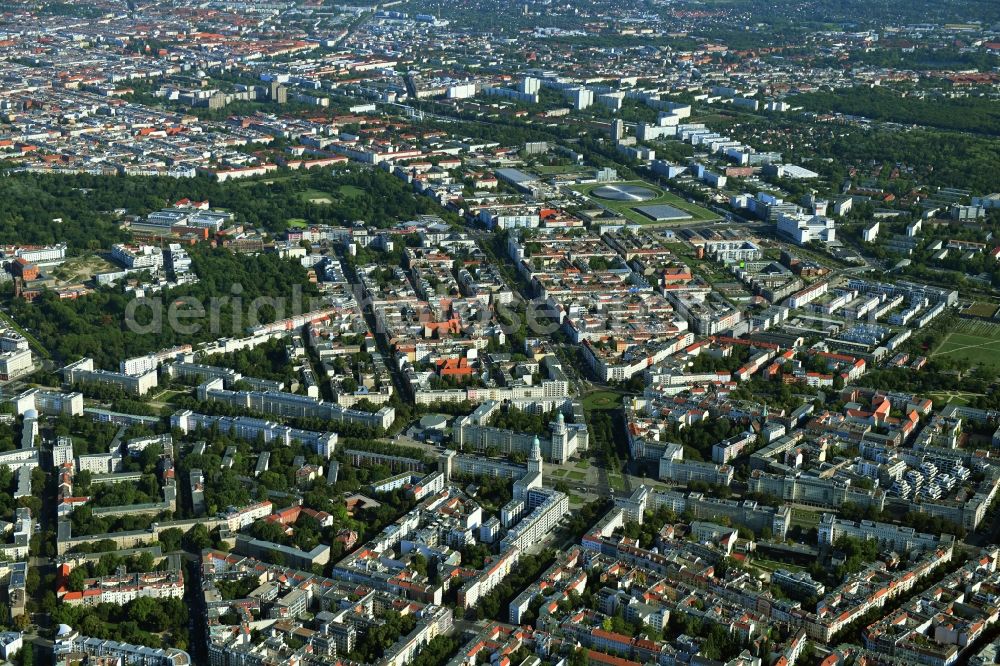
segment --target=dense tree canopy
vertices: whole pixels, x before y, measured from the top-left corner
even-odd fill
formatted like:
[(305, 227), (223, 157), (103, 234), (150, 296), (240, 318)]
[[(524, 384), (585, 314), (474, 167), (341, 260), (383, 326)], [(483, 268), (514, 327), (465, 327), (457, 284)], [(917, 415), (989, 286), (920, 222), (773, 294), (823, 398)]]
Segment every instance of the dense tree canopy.
[(792, 103), (801, 105), (805, 108), (822, 112), (834, 111), (873, 119), (991, 135), (1000, 135), (1000, 108), (994, 99), (971, 97), (962, 98), (928, 97), (915, 96), (913, 90), (904, 96), (904, 91), (879, 88), (855, 87), (829, 92), (816, 92), (794, 97)]
[(73, 250), (96, 250), (124, 240), (126, 236), (114, 211), (124, 210), (131, 214), (143, 215), (170, 205), (183, 198), (200, 201), (208, 200), (212, 206), (236, 212), (238, 223), (277, 233), (287, 229), (289, 219), (300, 219), (310, 223), (340, 224), (361, 220), (367, 224), (382, 227), (426, 213), (440, 214), (444, 211), (431, 199), (418, 195), (401, 180), (381, 170), (354, 166), (336, 170), (324, 169), (301, 173), (280, 173), (271, 178), (221, 184), (208, 177), (185, 179), (125, 176), (57, 175), (17, 173), (0, 178), (0, 243), (53, 243), (65, 239)]
[[(85, 356), (93, 357), (98, 367), (117, 369), (119, 360), (181, 344), (211, 340), (222, 336), (245, 335), (253, 313), (261, 323), (292, 314), (297, 292), (303, 309), (310, 308), (310, 299), (317, 294), (316, 287), (308, 282), (305, 270), (299, 263), (283, 259), (273, 254), (247, 255), (233, 253), (224, 248), (199, 248), (191, 249), (192, 264), (201, 281), (151, 297), (151, 305), (129, 306), (136, 298), (121, 287), (105, 287), (88, 296), (73, 300), (60, 299), (54, 292), (44, 292), (33, 304), (17, 299), (11, 301), (11, 310), (16, 320), (34, 334), (59, 363), (71, 362)], [(181, 296), (193, 299), (203, 307), (202, 316), (179, 320), (185, 326), (197, 326), (197, 330), (189, 334), (170, 324), (170, 306)], [(283, 312), (270, 306), (254, 307), (253, 300), (259, 297), (275, 297)], [(126, 319), (130, 313), (141, 328), (133, 330)], [(160, 312), (160, 325), (154, 324), (154, 309)], [(217, 326), (212, 325), (215, 311)]]

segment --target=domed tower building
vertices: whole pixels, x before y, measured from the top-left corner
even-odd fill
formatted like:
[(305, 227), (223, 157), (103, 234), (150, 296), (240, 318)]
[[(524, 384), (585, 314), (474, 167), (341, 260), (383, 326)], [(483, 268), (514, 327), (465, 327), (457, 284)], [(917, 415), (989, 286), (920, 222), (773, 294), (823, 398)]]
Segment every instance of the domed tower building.
[(540, 476), (543, 472), (543, 460), (541, 450), (541, 446), (539, 438), (535, 436), (530, 454), (527, 463), (528, 473), (538, 473)]

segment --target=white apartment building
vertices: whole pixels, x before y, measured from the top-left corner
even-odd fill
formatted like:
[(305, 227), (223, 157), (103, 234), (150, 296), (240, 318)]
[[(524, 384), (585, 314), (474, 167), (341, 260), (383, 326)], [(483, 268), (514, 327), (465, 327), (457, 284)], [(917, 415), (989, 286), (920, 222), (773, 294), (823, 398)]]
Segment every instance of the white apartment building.
[(159, 248), (147, 245), (133, 246), (122, 244), (115, 244), (112, 248), (112, 257), (127, 268), (132, 269), (148, 269), (156, 271), (162, 269), (164, 261), (162, 252)]
[(250, 505), (226, 514), (227, 526), (231, 531), (237, 531), (245, 528), (251, 525), (256, 521), (270, 515), (273, 507), (271, 501), (266, 501)]
[(73, 441), (71, 437), (65, 436), (59, 436), (55, 444), (52, 449), (53, 467), (58, 469), (64, 464), (73, 462)]
[(261, 391), (230, 391), (223, 388), (224, 380), (219, 377), (207, 381), (198, 387), (197, 394), (200, 400), (222, 402), (250, 409), (255, 411), (284, 417), (319, 418), (363, 425), (367, 427), (387, 429), (393, 423), (395, 416), (394, 407), (384, 406), (374, 413), (341, 407), (339, 404), (326, 402), (317, 398), (273, 390)]
[(0, 467), (5, 466), (9, 467), (12, 472), (16, 472), (23, 467), (33, 469), (39, 465), (39, 453), (37, 448), (28, 449), (22, 448), (0, 453)]
[(828, 283), (824, 282), (820, 282), (804, 289), (790, 296), (787, 302), (787, 307), (794, 309), (803, 307), (828, 291)]
[(0, 545), (0, 556), (8, 560), (23, 560), (29, 556), (30, 542), (34, 531), (35, 521), (27, 507), (16, 508), (12, 532), (13, 542), (5, 545)]
[(321, 456), (327, 459), (332, 457), (338, 441), (338, 433), (308, 431), (296, 429), (261, 419), (240, 416), (236, 417), (213, 416), (195, 413), (190, 410), (180, 410), (171, 416), (171, 427), (178, 428), (186, 433), (202, 428), (218, 427), (220, 432), (229, 433), (240, 439), (253, 440), (262, 435), (265, 442), (277, 440), (287, 445), (296, 440), (303, 444), (312, 448)]
[(874, 540), (881, 544), (902, 552), (909, 552), (936, 549), (942, 547), (950, 547), (954, 544), (955, 536), (947, 534), (938, 535), (917, 532), (914, 528), (866, 520), (856, 522), (837, 518), (836, 515), (824, 513), (818, 528), (818, 544), (831, 546), (843, 536), (867, 540)]
[(686, 484), (692, 481), (702, 481), (710, 484), (727, 486), (732, 483), (734, 472), (732, 466), (696, 461), (688, 461), (683, 459), (683, 448), (680, 444), (670, 443), (666, 445), (663, 455), (659, 461), (659, 479), (681, 484)]
[(38, 265), (56, 265), (66, 260), (67, 243), (59, 243), (51, 246), (16, 246), (6, 247), (0, 250), (0, 259), (11, 261), (18, 259), (23, 259), (30, 263)]
[(170, 267), (176, 274), (190, 272), (192, 263), (190, 256), (187, 252), (180, 244), (173, 243), (168, 246), (168, 256)]
[(184, 651), (172, 648), (154, 648), (85, 636), (64, 625), (58, 631), (52, 650), (57, 657), (74, 653), (81, 653), (93, 658), (100, 657), (109, 658), (112, 663), (134, 664), (144, 666), (188, 666), (192, 663), (190, 655)]
[(64, 381), (71, 386), (76, 383), (91, 384), (99, 384), (116, 386), (131, 394), (142, 396), (158, 385), (157, 374), (155, 370), (136, 376), (94, 368), (93, 358), (83, 358), (63, 368)]
[(492, 211), (485, 209), (480, 212), (479, 218), (486, 224), (491, 227), (499, 229), (522, 228), (535, 228), (539, 226), (540, 222), (540, 215), (536, 212), (525, 210), (520, 212), (511, 210), (505, 211)]
[(475, 606), (481, 598), (497, 587), (516, 565), (520, 557), (520, 549), (512, 548), (503, 553), (500, 557), (488, 564), (484, 570), (473, 579), (466, 583), (459, 591), (459, 605), (463, 608), (467, 609)]
[(184, 593), (184, 579), (181, 570), (173, 571), (115, 575), (85, 580), (83, 590), (66, 592), (62, 597), (62, 602), (75, 606), (81, 605), (92, 606), (102, 603), (123, 605), (142, 597), (158, 599), (169, 598), (182, 598)]
[(19, 333), (11, 329), (6, 329), (0, 335), (0, 352), (11, 352), (28, 350), (30, 346), (26, 338)]
[(38, 414), (53, 415), (63, 415), (78, 416), (83, 414), (83, 395), (78, 392), (70, 392), (50, 391), (39, 389), (30, 389), (13, 399), (16, 411), (20, 416), (29, 410), (35, 410)]
[(569, 511), (568, 496), (562, 492), (540, 487), (528, 489), (524, 502), (529, 513), (506, 534), (501, 543), (501, 551), (506, 551), (512, 549), (520, 551), (542, 540), (558, 523)]
[(567, 100), (572, 104), (574, 109), (579, 110), (583, 110), (594, 104), (594, 91), (587, 88), (581, 87), (579, 88), (573, 88), (566, 91)]
[(113, 453), (98, 453), (82, 455), (76, 458), (77, 470), (81, 472), (86, 471), (92, 474), (106, 474), (116, 472), (121, 462), (121, 456)]
[(135, 376), (145, 374), (158, 368), (159, 362), (158, 358), (154, 355), (147, 355), (145, 356), (135, 357), (124, 360), (120, 362), (120, 372), (127, 375)]
[(21, 350), (9, 351), (0, 353), (0, 381), (9, 381), (23, 376), (32, 372), (34, 369), (32, 353), (29, 349), (19, 349)]

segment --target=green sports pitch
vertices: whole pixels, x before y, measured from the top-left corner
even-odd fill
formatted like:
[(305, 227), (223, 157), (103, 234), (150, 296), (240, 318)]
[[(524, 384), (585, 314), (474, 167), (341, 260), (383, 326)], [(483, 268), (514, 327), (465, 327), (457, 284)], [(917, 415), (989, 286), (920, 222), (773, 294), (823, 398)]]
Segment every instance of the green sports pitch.
[(1000, 325), (994, 323), (972, 320), (959, 320), (956, 324), (946, 335), (942, 342), (929, 354), (933, 358), (944, 357), (956, 360), (965, 359), (973, 366), (985, 366), (1000, 373)]

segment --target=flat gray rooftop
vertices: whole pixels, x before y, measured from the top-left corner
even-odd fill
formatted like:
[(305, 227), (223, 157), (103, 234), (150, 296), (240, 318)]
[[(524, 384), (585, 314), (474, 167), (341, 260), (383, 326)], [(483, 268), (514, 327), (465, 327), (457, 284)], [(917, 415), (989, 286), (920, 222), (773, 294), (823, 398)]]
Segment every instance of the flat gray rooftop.
[(523, 183), (536, 182), (540, 178), (513, 168), (501, 168), (494, 171), (497, 177), (501, 178), (513, 183)]
[(690, 213), (672, 206), (663, 204), (665, 205), (659, 205), (639, 206), (634, 209), (654, 221), (665, 221), (690, 219), (693, 217)]

